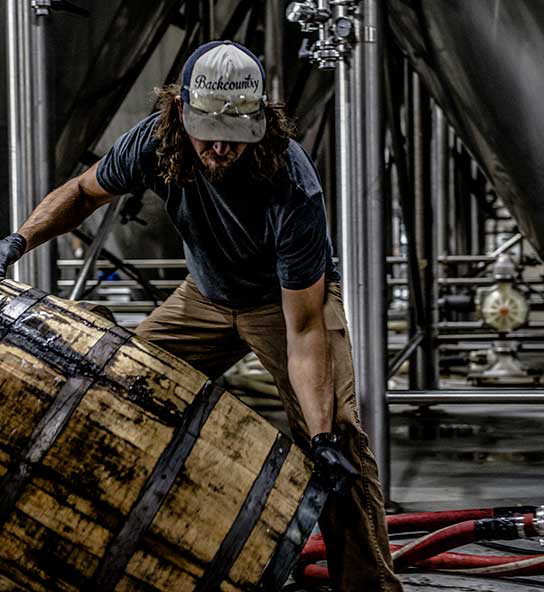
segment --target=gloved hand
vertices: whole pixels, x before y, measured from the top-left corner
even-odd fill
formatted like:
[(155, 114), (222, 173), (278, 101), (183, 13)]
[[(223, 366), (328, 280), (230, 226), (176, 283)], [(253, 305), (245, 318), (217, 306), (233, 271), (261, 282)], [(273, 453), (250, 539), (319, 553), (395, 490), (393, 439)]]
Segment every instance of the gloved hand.
[(27, 243), (26, 239), (22, 235), (15, 233), (9, 235), (0, 241), (0, 280), (6, 276), (7, 268), (21, 258), (26, 249)]
[(343, 494), (349, 489), (358, 472), (339, 450), (339, 439), (337, 435), (329, 432), (324, 432), (313, 437), (311, 441), (316, 475), (326, 490), (338, 494)]

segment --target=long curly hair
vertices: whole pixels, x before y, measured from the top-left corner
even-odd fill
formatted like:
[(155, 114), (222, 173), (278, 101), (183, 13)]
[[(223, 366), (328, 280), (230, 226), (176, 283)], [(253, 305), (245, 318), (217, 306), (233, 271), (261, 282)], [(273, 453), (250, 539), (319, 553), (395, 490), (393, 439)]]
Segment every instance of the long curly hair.
[[(193, 147), (180, 119), (176, 99), (180, 94), (180, 85), (170, 85), (155, 89), (160, 116), (155, 132), (155, 137), (158, 142), (157, 152), (159, 174), (165, 183), (187, 184), (194, 181), (198, 161)], [(276, 103), (265, 105), (267, 124), (266, 134), (260, 142), (248, 145), (246, 150), (249, 161), (249, 174), (256, 178), (271, 179), (284, 165), (289, 139), (295, 137), (295, 126), (288, 118), (283, 104)]]

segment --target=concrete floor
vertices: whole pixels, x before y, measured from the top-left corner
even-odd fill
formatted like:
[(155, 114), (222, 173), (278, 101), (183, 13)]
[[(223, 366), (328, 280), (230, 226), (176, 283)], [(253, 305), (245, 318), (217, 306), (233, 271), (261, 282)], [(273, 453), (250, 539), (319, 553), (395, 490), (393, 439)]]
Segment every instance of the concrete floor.
[(391, 407), (391, 479), (392, 483), (391, 498), (402, 506), (403, 511), (437, 510), (467, 507), (487, 507), (491, 505), (544, 504), (544, 449), (543, 445), (544, 421), (544, 409), (537, 406), (506, 405), (493, 407), (478, 405), (435, 406), (427, 411), (397, 406)]
[[(544, 408), (536, 406), (506, 405), (493, 407), (477, 405), (451, 405), (422, 410), (413, 408), (391, 407), (391, 422), (392, 461), (391, 470), (391, 499), (400, 505), (403, 512), (428, 511), (468, 508), (481, 508), (510, 505), (544, 505)], [(473, 590), (492, 592), (520, 592), (544, 588), (544, 577), (528, 577), (497, 579), (479, 578), (433, 573), (409, 573), (402, 576), (406, 592), (425, 592), (433, 590), (447, 590), (453, 592)], [(536, 541), (509, 541), (504, 544), (532, 549), (535, 555), (543, 551)], [(455, 550), (480, 554), (502, 554), (474, 545)]]

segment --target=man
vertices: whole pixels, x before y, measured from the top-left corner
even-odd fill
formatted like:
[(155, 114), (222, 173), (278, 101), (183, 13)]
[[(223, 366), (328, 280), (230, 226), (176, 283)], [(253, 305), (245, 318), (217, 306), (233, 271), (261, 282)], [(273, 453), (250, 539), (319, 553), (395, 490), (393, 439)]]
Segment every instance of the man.
[(320, 475), (332, 492), (320, 522), (328, 551), (328, 563), (335, 591), (401, 591), (400, 583), (392, 572), (380, 489), (375, 464), (355, 413), (354, 380), (349, 340), (337, 274), (327, 233), (322, 191), (315, 168), (301, 146), (291, 139), (291, 128), (280, 106), (266, 105), (263, 68), (257, 58), (243, 46), (229, 42), (210, 42), (192, 54), (183, 68), (181, 89), (164, 88), (160, 96), (160, 111), (143, 120), (120, 138), (100, 162), (47, 196), (17, 232), (0, 242), (0, 275), (27, 250), (78, 226), (93, 210), (122, 194), (150, 187), (165, 201), (166, 209), (183, 240), (189, 275), (185, 282), (137, 328), (137, 334), (175, 354), (214, 379), (252, 349), (276, 380), (295, 440), (304, 447), (310, 442)]

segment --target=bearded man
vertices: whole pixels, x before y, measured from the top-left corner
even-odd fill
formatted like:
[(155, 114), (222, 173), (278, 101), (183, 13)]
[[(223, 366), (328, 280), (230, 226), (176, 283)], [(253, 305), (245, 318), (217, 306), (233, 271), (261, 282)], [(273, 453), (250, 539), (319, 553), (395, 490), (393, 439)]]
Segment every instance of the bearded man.
[(165, 207), (182, 240), (189, 274), (184, 283), (137, 328), (136, 333), (179, 357), (214, 379), (252, 350), (276, 381), (295, 442), (312, 450), (321, 477), (331, 493), (319, 523), (324, 536), (332, 585), (337, 592), (399, 592), (402, 587), (392, 570), (381, 494), (374, 460), (356, 414), (354, 379), (348, 331), (342, 304), (340, 284), (327, 231), (322, 189), (314, 164), (297, 141), (282, 107), (265, 103), (263, 66), (248, 49), (236, 43), (215, 41), (201, 46), (189, 57), (182, 72), (181, 87), (165, 88), (160, 94), (160, 109), (126, 132), (97, 164), (48, 195), (17, 232), (0, 241), (0, 277), (23, 253), (52, 238), (75, 228), (95, 209), (127, 193), (151, 189), (165, 202)]

